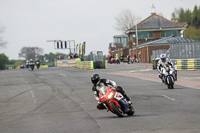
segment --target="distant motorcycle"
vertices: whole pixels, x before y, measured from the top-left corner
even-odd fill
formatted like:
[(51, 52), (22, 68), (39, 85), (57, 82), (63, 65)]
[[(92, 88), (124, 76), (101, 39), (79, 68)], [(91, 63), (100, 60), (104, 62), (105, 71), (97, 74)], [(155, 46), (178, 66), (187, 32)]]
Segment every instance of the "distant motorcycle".
[(40, 62), (38, 61), (36, 61), (36, 66), (38, 70), (40, 66)]
[(34, 69), (35, 63), (34, 62), (30, 62), (29, 65), (32, 70)]
[(163, 73), (162, 79), (163, 83), (165, 83), (168, 87), (168, 89), (174, 89), (174, 84), (177, 79), (177, 71), (176, 71), (173, 69), (167, 64), (166, 66), (161, 68), (161, 70)]
[(29, 62), (26, 62), (26, 67), (28, 70), (29, 66)]
[(133, 109), (132, 105), (128, 104), (126, 100), (121, 93), (115, 91), (107, 86), (103, 86), (100, 88), (99, 95), (99, 99), (102, 104), (103, 102), (103, 105), (107, 108), (107, 112), (110, 111), (115, 114), (119, 117), (124, 117), (126, 113), (128, 116), (132, 116), (134, 113), (134, 107)]

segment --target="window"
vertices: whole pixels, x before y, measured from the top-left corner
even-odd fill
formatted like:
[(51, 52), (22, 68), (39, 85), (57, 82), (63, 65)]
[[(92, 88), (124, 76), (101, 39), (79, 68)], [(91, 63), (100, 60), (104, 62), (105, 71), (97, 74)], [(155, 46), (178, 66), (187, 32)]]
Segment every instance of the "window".
[(161, 31), (161, 38), (166, 37), (166, 35), (165, 31)]
[(149, 32), (149, 33), (148, 36), (149, 34), (148, 38), (153, 38), (153, 32)]
[(174, 35), (172, 36), (179, 36), (179, 32), (176, 30), (172, 30), (170, 31), (166, 31), (166, 37)]
[(148, 38), (148, 32), (138, 32), (138, 39), (143, 39)]
[(127, 39), (128, 38), (122, 37), (122, 41), (123, 47), (126, 47)]
[(121, 38), (119, 37), (117, 37), (115, 42), (117, 43), (121, 43)]

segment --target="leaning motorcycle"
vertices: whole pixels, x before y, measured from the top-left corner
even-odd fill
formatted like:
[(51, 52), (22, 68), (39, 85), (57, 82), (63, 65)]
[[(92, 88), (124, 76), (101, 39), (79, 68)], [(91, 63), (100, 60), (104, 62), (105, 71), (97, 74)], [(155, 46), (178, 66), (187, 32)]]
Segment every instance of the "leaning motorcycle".
[(176, 71), (167, 64), (164, 68), (163, 66), (161, 70), (163, 74), (162, 79), (163, 83), (165, 83), (168, 87), (168, 89), (174, 89), (174, 84), (177, 79), (177, 71)]
[(128, 116), (132, 116), (134, 113), (134, 109), (131, 104), (128, 104), (126, 99), (124, 98), (122, 94), (114, 90), (107, 86), (102, 86), (101, 88), (100, 86), (99, 95), (99, 101), (104, 105), (107, 110), (107, 112), (110, 111), (115, 114), (119, 117), (123, 117), (127, 114)]
[(35, 63), (34, 62), (30, 62), (29, 65), (32, 70), (34, 69)]
[(38, 70), (40, 66), (40, 62), (38, 61), (36, 61), (36, 66)]

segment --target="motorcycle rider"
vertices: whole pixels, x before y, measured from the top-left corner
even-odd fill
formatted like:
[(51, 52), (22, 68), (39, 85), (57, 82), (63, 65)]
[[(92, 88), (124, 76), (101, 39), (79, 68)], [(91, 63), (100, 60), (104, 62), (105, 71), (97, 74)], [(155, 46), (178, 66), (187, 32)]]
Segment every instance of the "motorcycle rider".
[[(161, 54), (160, 57), (160, 59), (157, 64), (157, 69), (159, 73), (158, 75), (160, 79), (161, 78), (164, 83), (162, 76), (163, 77), (164, 76), (163, 71), (161, 69), (162, 67), (166, 67), (167, 64), (171, 66), (172, 70), (174, 68), (173, 64), (166, 56), (166, 54)], [(175, 76), (174, 77), (175, 79)]]
[(30, 59), (30, 63), (33, 63), (33, 61), (34, 60)]
[(37, 59), (35, 62), (35, 63), (39, 68), (40, 66), (40, 60)]
[(93, 84), (92, 90), (94, 93), (96, 100), (98, 100), (97, 110), (98, 109), (106, 109), (103, 104), (99, 101), (99, 88), (103, 85), (108, 86), (112, 86), (114, 89), (115, 90), (118, 92), (120, 92), (126, 99), (128, 103), (128, 104), (132, 104), (129, 97), (127, 96), (125, 92), (122, 88), (122, 87), (116, 85), (116, 83), (114, 81), (103, 78), (101, 79), (99, 75), (100, 74), (93, 74), (91, 77), (91, 81)]
[(27, 69), (29, 66), (29, 61), (27, 59), (26, 64)]

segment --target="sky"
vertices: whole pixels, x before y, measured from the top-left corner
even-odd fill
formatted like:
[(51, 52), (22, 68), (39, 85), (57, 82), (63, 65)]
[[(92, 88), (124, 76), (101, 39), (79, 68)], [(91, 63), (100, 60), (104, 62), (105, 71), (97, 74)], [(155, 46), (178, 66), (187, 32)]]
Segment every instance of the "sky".
[(64, 49), (62, 50), (54, 49), (54, 42), (47, 42), (47, 40), (75, 40), (75, 43), (78, 44), (86, 42), (86, 56), (92, 51), (103, 51), (103, 54), (108, 55), (108, 49), (109, 43), (113, 42), (113, 36), (122, 34), (121, 32), (116, 30), (114, 27), (116, 23), (115, 18), (122, 10), (130, 9), (135, 16), (139, 16), (142, 20), (146, 18), (151, 15), (151, 8), (153, 3), (155, 5), (157, 15), (161, 13), (166, 19), (171, 19), (171, 14), (175, 8), (181, 8), (193, 10), (194, 6), (196, 5), (200, 6), (200, 0), (0, 0), (0, 26), (5, 28), (5, 32), (0, 35), (7, 43), (5, 48), (0, 48), (0, 53), (3, 53), (11, 59), (20, 59), (18, 55), (22, 47), (39, 47), (44, 50), (44, 54), (47, 53), (54, 52), (52, 53), (60, 52), (68, 54), (70, 50)]

